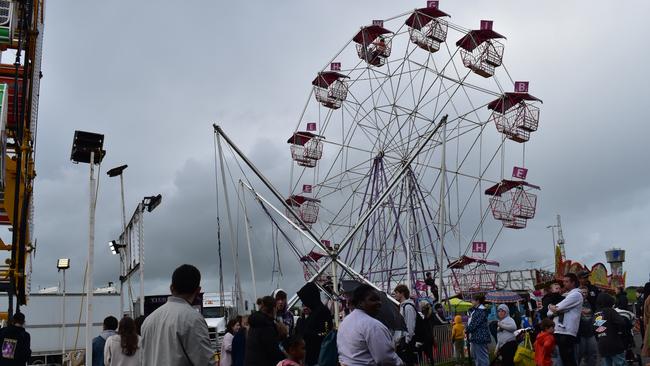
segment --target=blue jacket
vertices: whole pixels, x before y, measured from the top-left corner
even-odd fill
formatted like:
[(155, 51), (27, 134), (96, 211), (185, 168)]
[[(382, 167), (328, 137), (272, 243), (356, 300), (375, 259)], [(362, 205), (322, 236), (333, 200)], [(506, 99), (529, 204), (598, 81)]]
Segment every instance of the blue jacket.
[(234, 335), (232, 343), (232, 366), (244, 366), (245, 351), (246, 335), (246, 330), (242, 327), (239, 332)]
[(107, 338), (111, 336), (116, 334), (116, 332), (112, 330), (104, 330), (100, 336), (95, 337), (92, 341), (92, 366), (104, 366), (104, 348)]
[(471, 313), (469, 321), (465, 332), (469, 334), (469, 339), (470, 343), (481, 344), (490, 344), (490, 334), (488, 326), (488, 310), (482, 305), (477, 308), (474, 308)]

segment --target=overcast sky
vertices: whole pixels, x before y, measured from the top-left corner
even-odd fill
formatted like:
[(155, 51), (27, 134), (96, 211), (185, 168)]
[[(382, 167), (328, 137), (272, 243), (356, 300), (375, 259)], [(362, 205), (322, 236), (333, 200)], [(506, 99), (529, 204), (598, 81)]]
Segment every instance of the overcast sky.
[[(374, 19), (387, 18), (425, 5), (425, 1), (354, 0), (308, 1), (123, 1), (56, 0), (48, 2), (38, 128), (35, 229), (38, 242), (31, 289), (57, 285), (56, 258), (70, 256), (69, 288), (80, 291), (87, 252), (88, 165), (72, 165), (69, 156), (74, 129), (104, 133), (107, 153), (102, 166), (97, 210), (95, 287), (117, 279), (119, 263), (109, 252), (107, 243), (120, 233), (119, 181), (105, 176), (106, 169), (128, 163), (125, 178), (128, 215), (145, 195), (163, 193), (162, 206), (145, 217), (146, 293), (165, 293), (172, 270), (181, 263), (193, 263), (203, 271), (205, 291), (217, 291), (217, 257), (212, 123), (218, 122), (271, 179), (282, 182), (290, 167), (286, 138), (294, 129), (311, 88), (310, 82), (359, 28)], [(554, 224), (557, 212), (562, 215), (568, 257), (590, 264), (604, 260), (604, 251), (614, 246), (627, 249), (628, 284), (640, 284), (648, 279), (650, 223), (650, 152), (646, 140), (650, 132), (646, 29), (650, 3), (643, 1), (610, 2), (442, 1), (440, 6), (456, 24), (475, 29), (480, 19), (494, 19), (495, 29), (507, 37), (505, 63), (511, 73), (530, 81), (534, 94), (544, 100), (540, 127), (526, 149), (529, 179), (542, 186), (538, 201), (538, 213), (525, 230), (504, 232), (491, 254), (506, 269), (528, 268), (531, 264), (548, 268), (552, 262), (552, 237), (546, 226)], [(272, 246), (261, 231), (254, 243), (260, 293), (272, 289)], [(286, 286), (295, 290), (303, 273), (295, 261), (282, 262)], [(232, 285), (232, 263), (229, 243), (224, 243), (224, 284)], [(253, 225), (264, 220), (259, 212), (252, 213)], [(241, 280), (249, 287), (250, 277), (246, 266)]]

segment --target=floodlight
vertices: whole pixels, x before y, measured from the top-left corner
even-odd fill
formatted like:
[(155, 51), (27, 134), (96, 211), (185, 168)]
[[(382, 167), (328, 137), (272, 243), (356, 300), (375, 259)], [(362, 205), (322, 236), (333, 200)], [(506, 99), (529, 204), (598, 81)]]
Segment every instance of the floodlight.
[(57, 264), (57, 269), (60, 270), (64, 270), (69, 269), (70, 265), (70, 259), (68, 258), (61, 258), (63, 259), (58, 259)]
[(111, 169), (107, 171), (107, 175), (110, 177), (113, 177), (121, 175), (124, 170), (129, 166), (127, 165), (123, 165)]
[(121, 248), (125, 248), (127, 246), (123, 244), (119, 244), (114, 240), (113, 240), (109, 242), (109, 246), (112, 254), (115, 255), (119, 253)]
[(143, 203), (146, 207), (148, 212), (152, 212), (161, 202), (162, 198), (162, 194), (159, 194), (155, 196), (148, 196), (143, 199)]
[(90, 163), (90, 159), (91, 152), (95, 152), (93, 164), (100, 164), (107, 151), (103, 150), (104, 135), (100, 134), (81, 131), (77, 130), (74, 135), (73, 143), (71, 153), (71, 160), (76, 163)]

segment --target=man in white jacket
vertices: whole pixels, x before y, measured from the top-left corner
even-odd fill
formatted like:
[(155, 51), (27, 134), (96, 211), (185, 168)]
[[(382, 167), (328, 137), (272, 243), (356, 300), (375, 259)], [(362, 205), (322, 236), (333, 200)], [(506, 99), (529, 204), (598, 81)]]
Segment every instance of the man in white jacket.
[(200, 282), (201, 278), (199, 270), (192, 265), (184, 264), (177, 268), (173, 273), (170, 289), (172, 294), (164, 305), (157, 309), (147, 317), (142, 326), (142, 364), (146, 366), (170, 365), (177, 366), (215, 366), (214, 352), (210, 342), (207, 323), (201, 314), (192, 307), (194, 300), (201, 292)]
[(580, 322), (583, 299), (579, 289), (579, 282), (577, 277), (574, 273), (569, 273), (564, 276), (563, 281), (564, 287), (568, 292), (565, 297), (565, 299), (556, 305), (549, 305), (549, 310), (548, 315), (565, 314), (561, 323), (558, 317), (554, 317), (555, 325), (555, 336), (563, 366), (577, 366), (576, 354), (577, 334)]

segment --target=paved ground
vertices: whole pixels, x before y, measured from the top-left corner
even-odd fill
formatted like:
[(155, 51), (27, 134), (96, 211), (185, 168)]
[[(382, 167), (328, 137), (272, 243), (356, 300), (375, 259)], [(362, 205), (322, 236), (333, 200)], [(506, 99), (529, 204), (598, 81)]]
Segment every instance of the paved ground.
[[(641, 353), (641, 349), (642, 341), (640, 334), (637, 334), (635, 337), (635, 342), (636, 346), (635, 353), (639, 354)], [(644, 365), (650, 365), (650, 358), (646, 358), (648, 357), (644, 358)]]

